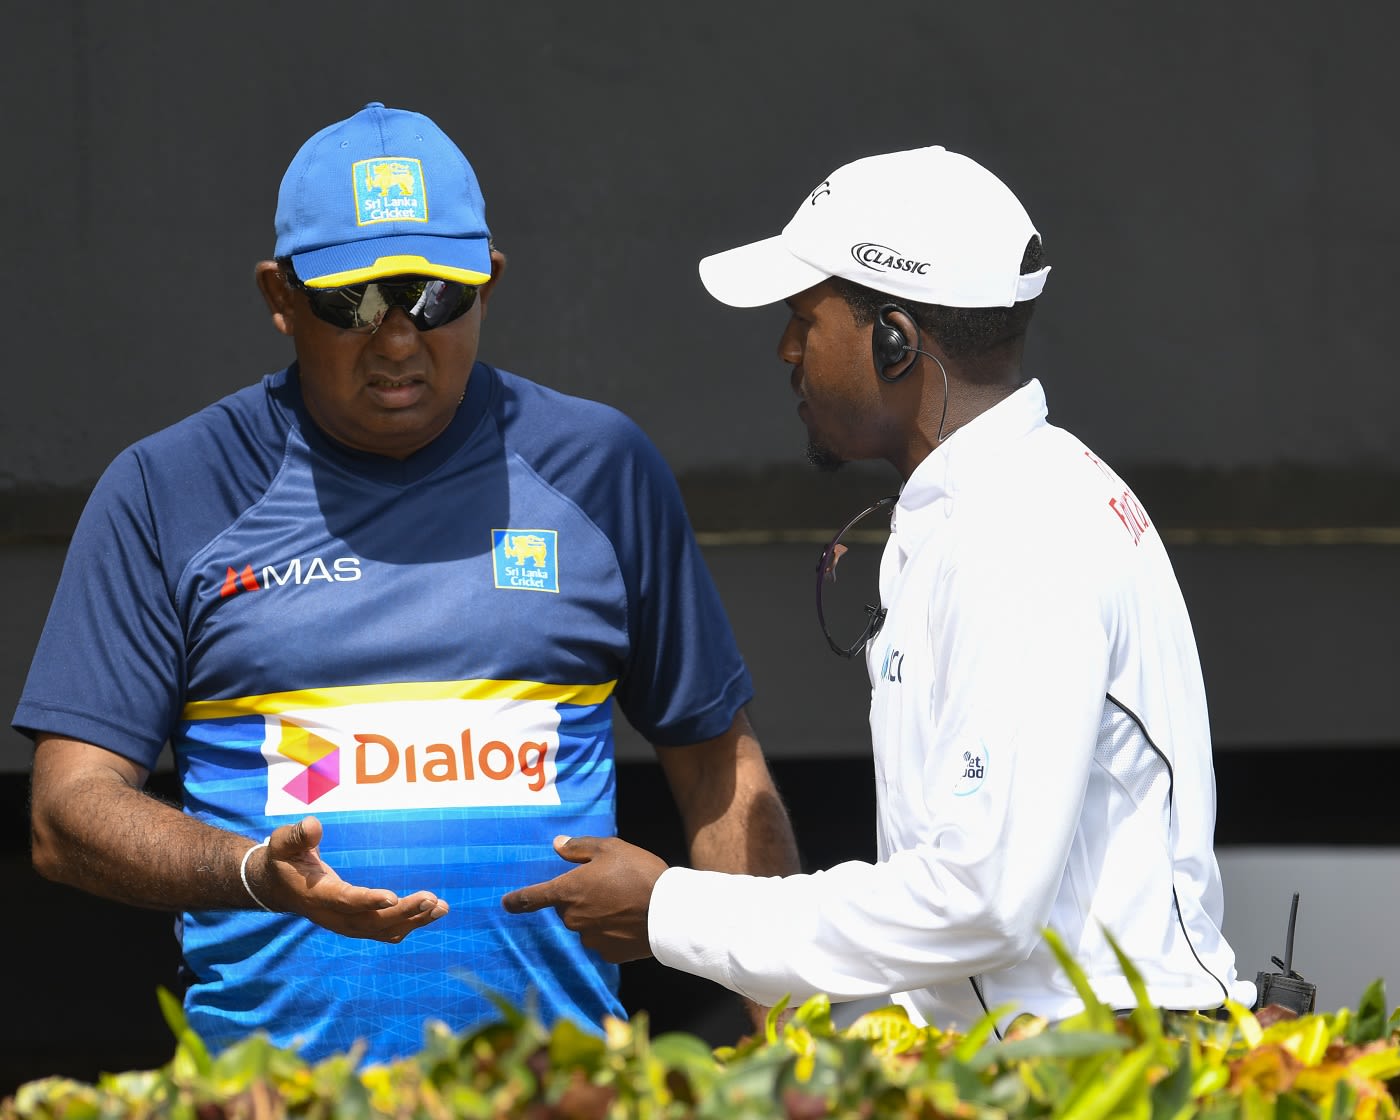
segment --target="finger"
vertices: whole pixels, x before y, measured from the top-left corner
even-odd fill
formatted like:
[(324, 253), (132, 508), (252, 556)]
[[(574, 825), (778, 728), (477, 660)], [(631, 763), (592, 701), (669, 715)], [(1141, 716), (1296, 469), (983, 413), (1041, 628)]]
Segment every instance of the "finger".
[(430, 892), (422, 891), (401, 900), (401, 904), (409, 913), (410, 920), (423, 925), (446, 915), (451, 910), (447, 902)]
[(398, 942), (409, 934), (438, 920), (448, 913), (449, 908), (446, 902), (427, 892), (422, 892), (407, 899), (399, 900), (392, 908), (380, 911), (367, 919), (373, 922), (373, 929), (364, 935), (380, 940)]
[(548, 881), (521, 888), (502, 896), (502, 905), (509, 913), (529, 913), (556, 906), (560, 900), (557, 891), (557, 885), (564, 875)]

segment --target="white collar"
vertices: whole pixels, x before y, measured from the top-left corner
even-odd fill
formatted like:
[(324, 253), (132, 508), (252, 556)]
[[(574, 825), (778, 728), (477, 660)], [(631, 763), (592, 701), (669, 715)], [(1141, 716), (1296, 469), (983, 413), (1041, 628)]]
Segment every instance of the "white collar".
[(913, 553), (934, 527), (936, 510), (941, 520), (951, 514), (951, 501), (960, 490), (982, 473), (988, 463), (1001, 458), (1007, 447), (1046, 422), (1047, 408), (1043, 387), (1032, 378), (1003, 400), (958, 429), (918, 465), (902, 487), (891, 522), (892, 533), (906, 557)]

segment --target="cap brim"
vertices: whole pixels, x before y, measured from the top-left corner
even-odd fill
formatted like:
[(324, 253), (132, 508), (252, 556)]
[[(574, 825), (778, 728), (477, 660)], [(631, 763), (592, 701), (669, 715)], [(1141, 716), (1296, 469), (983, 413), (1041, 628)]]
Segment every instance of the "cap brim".
[(780, 235), (703, 258), (699, 263), (700, 279), (711, 295), (722, 303), (737, 307), (755, 307), (782, 301), (827, 279), (829, 274), (796, 257), (786, 248)]
[(402, 235), (353, 242), (292, 255), (292, 263), (298, 279), (309, 288), (339, 287), (400, 275), (426, 276), (477, 285), (486, 283), (492, 277), (489, 237), (466, 238)]

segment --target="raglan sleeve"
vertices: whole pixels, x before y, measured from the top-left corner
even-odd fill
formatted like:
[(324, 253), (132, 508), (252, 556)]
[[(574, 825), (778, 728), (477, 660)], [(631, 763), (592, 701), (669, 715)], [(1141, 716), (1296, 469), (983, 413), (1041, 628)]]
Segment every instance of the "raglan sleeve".
[(127, 449), (113, 461), (94, 488), (77, 523), (12, 723), (24, 734), (50, 733), (99, 745), (150, 769), (155, 763), (179, 714), (184, 672), (182, 633), (171, 583), (163, 569), (160, 536), (149, 498), (145, 465), (136, 449)]
[(656, 746), (685, 745), (716, 737), (728, 730), (737, 711), (752, 698), (752, 683), (721, 600), (696, 538), (675, 477), (653, 444), (629, 422), (621, 434), (625, 441), (624, 476), (611, 533), (628, 594), (629, 655), (617, 692), (618, 704), (632, 726)]

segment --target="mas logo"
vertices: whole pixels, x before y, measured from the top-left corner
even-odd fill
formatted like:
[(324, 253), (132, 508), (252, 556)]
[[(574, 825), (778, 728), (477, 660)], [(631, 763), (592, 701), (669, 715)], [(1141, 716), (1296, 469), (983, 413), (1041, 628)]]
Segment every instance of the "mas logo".
[(363, 226), (381, 222), (400, 221), (428, 222), (428, 212), (421, 164), (418, 159), (409, 157), (382, 157), (355, 162), (352, 167), (357, 213), (357, 224)]
[(559, 593), (557, 560), (557, 531), (545, 529), (493, 529), (492, 533), (495, 586), (502, 589), (527, 590)]
[(268, 765), (268, 815), (342, 811), (560, 804), (555, 784), (559, 717), (552, 704), (535, 701), (389, 701), (267, 717), (262, 753)]
[(267, 565), (255, 569), (250, 563), (238, 568), (229, 564), (220, 586), (219, 598), (227, 598), (245, 591), (256, 591), (289, 584), (298, 586), (320, 582), (329, 583), (356, 582), (362, 577), (359, 557), (339, 557), (328, 560), (319, 556), (305, 559), (293, 558), (282, 567)]

